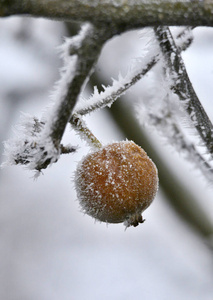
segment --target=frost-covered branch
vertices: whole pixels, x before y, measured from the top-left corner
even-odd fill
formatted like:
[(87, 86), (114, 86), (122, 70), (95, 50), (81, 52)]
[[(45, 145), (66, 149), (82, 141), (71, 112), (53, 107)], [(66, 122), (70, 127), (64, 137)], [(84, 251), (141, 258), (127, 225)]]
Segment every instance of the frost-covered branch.
[(189, 78), (183, 61), (169, 29), (168, 27), (156, 27), (155, 30), (156, 36), (159, 42), (168, 70), (171, 79), (170, 86), (174, 93), (178, 95), (191, 119), (192, 123), (197, 130), (204, 144), (213, 158), (213, 126), (201, 104), (194, 90)]
[(114, 101), (115, 101), (122, 95), (132, 86), (136, 83), (145, 75), (146, 75), (159, 59), (158, 53), (156, 56), (151, 56), (151, 59), (147, 63), (147, 59), (142, 60), (135, 70), (130, 71), (123, 79), (120, 74), (118, 81), (114, 80), (112, 86), (104, 87), (104, 91), (99, 93), (96, 87), (95, 87), (93, 95), (87, 100), (81, 99), (77, 105), (75, 112), (80, 115), (84, 115), (93, 111), (99, 109), (109, 106), (110, 107)]
[[(104, 91), (99, 92), (95, 86), (93, 93), (89, 99), (80, 99), (75, 109), (75, 113), (80, 115), (84, 115), (93, 111), (99, 109), (109, 106), (120, 97), (125, 94), (125, 92), (145, 76), (156, 64), (160, 59), (158, 46), (156, 44), (156, 40), (151, 38), (145, 50), (146, 54), (138, 59), (134, 61), (128, 72), (125, 77), (119, 76), (118, 80), (113, 79), (112, 85), (107, 87), (103, 87)], [(184, 27), (178, 34), (176, 38), (177, 44), (179, 51), (183, 51), (187, 49), (190, 45), (193, 39), (192, 30), (188, 27)]]
[(208, 0), (197, 0), (191, 1), (185, 0), (166, 0), (162, 1), (150, 0), (127, 0), (129, 1), (121, 0), (64, 0), (2, 0), (0, 3), (0, 16), (21, 15), (30, 15), (36, 17), (42, 17), (67, 21), (78, 21), (83, 22), (88, 21), (94, 24), (98, 24), (103, 23), (108, 24), (112, 23), (120, 27), (120, 30), (125, 30), (147, 26), (170, 25), (209, 26), (213, 26), (213, 2)]
[(37, 118), (27, 114), (22, 114), (22, 121), (19, 127), (16, 128), (15, 133), (16, 134), (15, 138), (8, 141), (4, 143), (4, 153), (6, 157), (6, 161), (1, 166), (14, 165), (19, 165), (17, 164), (26, 165), (30, 169), (39, 171), (46, 168), (49, 164), (57, 161), (60, 154), (66, 154), (71, 153), (76, 151), (76, 147), (70, 146), (71, 145), (65, 146), (60, 143), (58, 152), (54, 147), (50, 138), (44, 142), (41, 138), (41, 134), (45, 126), (44, 122), (38, 120)]
[(64, 67), (61, 78), (57, 86), (56, 93), (53, 97), (55, 102), (53, 110), (46, 123), (46, 135), (51, 137), (56, 147), (59, 145), (66, 126), (71, 117), (73, 109), (77, 101), (79, 95), (84, 87), (92, 69), (98, 58), (103, 45), (109, 36), (104, 28), (98, 29), (89, 24), (85, 24), (82, 28), (81, 32), (76, 36), (70, 39), (67, 39), (63, 47), (64, 63)]
[(181, 52), (187, 50), (192, 43), (194, 38), (192, 33), (192, 29), (194, 29), (194, 27), (186, 27), (178, 33), (177, 36), (174, 37), (176, 45), (180, 53)]
[(105, 41), (110, 37), (106, 28), (102, 28), (98, 29), (89, 24), (85, 24), (78, 35), (70, 39), (67, 39), (61, 48), (64, 61), (64, 66), (61, 72), (61, 77), (52, 96), (54, 103), (51, 111), (39, 121), (33, 117), (29, 118), (23, 122), (22, 127), (24, 127), (24, 137), (18, 136), (13, 140), (6, 143), (5, 152), (7, 156), (7, 163), (12, 164), (22, 164), (27, 165), (29, 169), (34, 169), (39, 171), (45, 168), (50, 164), (56, 162), (61, 154), (72, 152), (73, 147), (65, 147), (61, 145), (61, 140), (66, 126), (72, 115), (74, 107), (92, 69), (99, 56), (102, 47)]

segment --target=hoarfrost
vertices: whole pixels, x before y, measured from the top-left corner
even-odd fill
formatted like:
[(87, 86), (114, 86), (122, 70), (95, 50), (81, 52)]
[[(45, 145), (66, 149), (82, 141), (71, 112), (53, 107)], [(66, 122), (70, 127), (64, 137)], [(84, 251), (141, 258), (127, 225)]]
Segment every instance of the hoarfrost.
[(59, 47), (58, 48), (61, 55), (60, 55), (64, 62), (60, 72), (60, 79), (55, 85), (54, 91), (52, 93), (51, 98), (53, 106), (51, 114), (48, 109), (48, 115), (44, 116), (44, 119), (47, 119), (45, 129), (44, 135), (49, 136), (52, 128), (51, 127), (53, 120), (56, 118), (58, 110), (67, 94), (68, 88), (74, 77), (76, 73), (77, 63), (78, 58), (77, 54), (75, 54), (80, 47), (81, 43), (85, 36), (89, 28), (89, 24), (84, 24), (79, 34), (71, 38), (65, 38), (64, 44)]
[[(64, 65), (61, 70), (60, 74), (61, 76), (55, 87), (55, 90), (51, 97), (53, 102), (54, 102), (51, 108), (43, 114), (41, 121), (40, 121), (35, 117), (27, 115), (23, 115), (21, 124), (17, 130), (15, 138), (5, 143), (5, 148), (6, 162), (2, 165), (24, 164), (30, 169), (40, 170), (55, 162), (59, 159), (60, 151), (59, 145), (55, 145), (51, 136), (54, 122), (57, 118), (59, 109), (67, 95), (69, 87), (76, 73), (78, 56), (77, 53), (85, 36), (90, 28), (90, 24), (84, 24), (79, 34), (76, 36), (65, 40), (64, 44), (59, 49), (64, 62)], [(69, 146), (65, 151), (69, 152)]]
[(153, 34), (152, 30), (148, 30), (144, 35), (146, 35), (146, 38), (149, 37), (145, 48), (143, 54), (140, 58), (133, 59), (131, 64), (126, 75), (122, 76), (120, 72), (117, 80), (113, 78), (112, 81), (112, 85), (107, 87), (103, 86), (103, 91), (99, 92), (96, 86), (92, 95), (87, 99), (81, 98), (77, 104), (75, 109), (75, 113), (78, 114), (83, 115), (106, 106), (110, 107), (117, 98), (126, 93), (126, 91), (145, 75), (151, 68), (159, 59), (159, 48)]
[(6, 161), (2, 165), (2, 167), (10, 165), (22, 164), (27, 165), (28, 168), (32, 170), (36, 170), (40, 171), (41, 167), (45, 167), (45, 162), (52, 163), (57, 161), (59, 157), (59, 153), (54, 146), (50, 138), (45, 140), (41, 139), (41, 134), (44, 124), (35, 117), (28, 114), (22, 114), (21, 122), (19, 126), (14, 130), (15, 135), (14, 139), (5, 142), (5, 147), (4, 154), (6, 157)]

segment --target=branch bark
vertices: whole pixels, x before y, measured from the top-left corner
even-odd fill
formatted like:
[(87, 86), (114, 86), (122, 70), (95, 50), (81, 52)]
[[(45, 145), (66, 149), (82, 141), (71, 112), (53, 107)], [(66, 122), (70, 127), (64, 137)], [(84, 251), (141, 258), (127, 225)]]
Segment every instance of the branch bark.
[(94, 0), (12, 0), (3, 0), (0, 4), (0, 17), (15, 15), (29, 15), (35, 17), (42, 17), (66, 21), (78, 21), (83, 22), (88, 21), (94, 24), (106, 23), (104, 24), (113, 24), (120, 27), (120, 30), (124, 30), (148, 26), (170, 25), (209, 26), (213, 26), (213, 1), (209, 0), (196, 0), (192, 1), (184, 0), (166, 0), (162, 1), (150, 0), (102, 0), (100, 1)]

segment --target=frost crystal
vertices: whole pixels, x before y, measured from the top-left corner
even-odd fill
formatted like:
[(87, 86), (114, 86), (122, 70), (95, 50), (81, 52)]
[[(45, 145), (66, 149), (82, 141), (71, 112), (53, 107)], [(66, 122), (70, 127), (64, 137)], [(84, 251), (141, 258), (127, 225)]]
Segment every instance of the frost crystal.
[(46, 114), (43, 118), (47, 120), (46, 122), (44, 135), (49, 136), (51, 132), (52, 128), (52, 124), (55, 118), (57, 117), (57, 113), (61, 104), (66, 96), (69, 86), (73, 79), (75, 75), (77, 64), (77, 59), (78, 59), (77, 55), (70, 55), (73, 51), (75, 52), (78, 48), (80, 45), (81, 39), (81, 35), (77, 36), (70, 39), (65, 39), (65, 41), (63, 45), (59, 47), (59, 49), (61, 53), (61, 57), (63, 58), (64, 64), (60, 71), (60, 77), (59, 81), (55, 84), (55, 88), (53, 93), (52, 94), (51, 98), (53, 105), (52, 110), (50, 113), (48, 109), (48, 115)]
[(86, 99), (81, 98), (77, 104), (75, 109), (75, 113), (78, 114), (83, 115), (95, 110), (102, 108), (106, 106), (110, 107), (114, 101), (122, 95), (132, 86), (139, 80), (150, 70), (152, 66), (154, 66), (159, 59), (159, 49), (155, 39), (153, 37), (152, 31), (147, 31), (146, 35), (149, 36), (149, 39), (146, 46), (144, 50), (144, 54), (139, 58), (132, 60), (132, 63), (126, 75), (123, 77), (120, 73), (117, 80), (112, 78), (112, 85), (107, 87), (103, 86), (103, 91), (99, 92), (96, 86), (94, 89), (94, 91), (90, 98), (86, 100)]
[(91, 27), (89, 24), (85, 24), (78, 35), (70, 39), (65, 39), (64, 43), (60, 48), (62, 58), (64, 62), (64, 66), (61, 70), (61, 77), (56, 86), (55, 91), (52, 96), (54, 104), (49, 114), (49, 109), (43, 116), (42, 121), (40, 121), (35, 117), (27, 115), (24, 116), (22, 122), (15, 138), (12, 140), (5, 143), (5, 154), (7, 159), (4, 165), (9, 164), (24, 164), (30, 169), (40, 170), (45, 168), (49, 165), (58, 160), (61, 150), (64, 153), (69, 153), (74, 151), (74, 148), (64, 147), (60, 145), (60, 137), (53, 139), (53, 132), (58, 126), (58, 118), (60, 122), (59, 112), (67, 106), (66, 99), (71, 84), (76, 73), (78, 57), (77, 54), (78, 50), (81, 46), (83, 40)]
[(59, 157), (59, 153), (54, 146), (51, 139), (43, 139), (41, 134), (44, 124), (45, 123), (39, 122), (37, 118), (27, 114), (22, 114), (22, 121), (19, 127), (15, 131), (15, 138), (5, 142), (5, 149), (4, 153), (6, 157), (6, 161), (1, 166), (21, 164), (27, 165), (28, 169), (41, 171), (40, 170), (50, 164), (57, 161)]

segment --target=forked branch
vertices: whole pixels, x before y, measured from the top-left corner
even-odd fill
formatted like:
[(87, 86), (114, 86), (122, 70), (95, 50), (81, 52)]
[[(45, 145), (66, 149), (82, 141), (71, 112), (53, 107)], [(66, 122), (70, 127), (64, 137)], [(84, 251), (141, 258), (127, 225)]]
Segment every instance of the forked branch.
[[(151, 41), (149, 46), (147, 48), (147, 54), (135, 63), (137, 64), (131, 66), (130, 70), (125, 77), (119, 76), (118, 80), (113, 80), (113, 84), (111, 86), (105, 87), (103, 91), (99, 93), (96, 87), (94, 90), (94, 92), (88, 100), (80, 99), (75, 108), (75, 113), (83, 116), (95, 110), (103, 108), (107, 106), (111, 106), (113, 102), (126, 93), (129, 89), (146, 75), (156, 64), (160, 59), (160, 55), (158, 49), (155, 44), (156, 42)], [(178, 50), (181, 52), (186, 50), (190, 45), (193, 39), (190, 28), (186, 27), (180, 32), (176, 38)]]
[(61, 76), (53, 96), (54, 104), (52, 110), (47, 117), (40, 121), (32, 117), (25, 119), (22, 125), (24, 129), (24, 140), (21, 141), (19, 136), (6, 144), (7, 164), (27, 164), (29, 169), (34, 169), (39, 171), (58, 160), (60, 154), (64, 153), (73, 152), (74, 148), (69, 146), (65, 147), (60, 143), (67, 124), (71, 118), (74, 107), (83, 88), (100, 54), (104, 42), (111, 37), (109, 28), (97, 28), (90, 24), (85, 24), (78, 35), (66, 41), (63, 47), (64, 68), (62, 69)]

